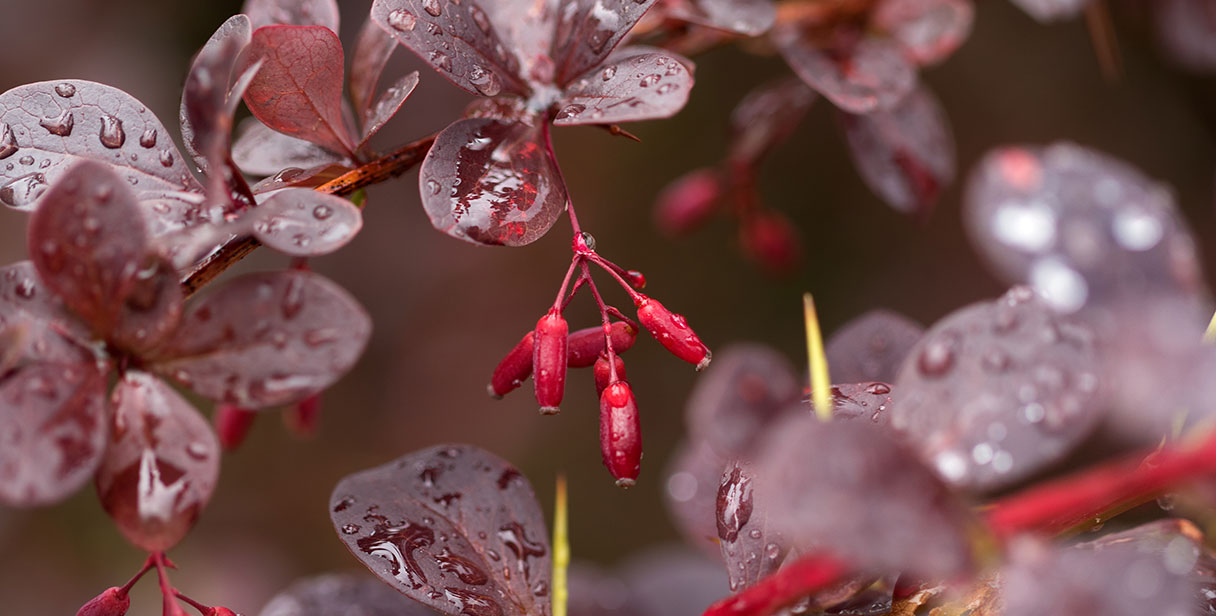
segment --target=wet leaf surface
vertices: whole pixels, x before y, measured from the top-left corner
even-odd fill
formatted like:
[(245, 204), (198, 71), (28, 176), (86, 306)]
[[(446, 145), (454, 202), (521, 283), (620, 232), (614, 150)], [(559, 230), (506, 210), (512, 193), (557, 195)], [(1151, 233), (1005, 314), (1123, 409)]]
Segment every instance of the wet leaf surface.
[(1016, 287), (994, 302), (984, 302), (961, 308), (935, 324), (909, 354), (894, 385), (892, 425), (908, 437), (908, 442), (947, 480), (960, 487), (981, 491), (1008, 486), (1063, 458), (1097, 427), (1105, 412), (1097, 354), (1091, 330), (1078, 322), (1058, 316), (1028, 287)]
[(862, 314), (847, 322), (834, 332), (827, 341), (825, 352), (833, 381), (846, 383), (872, 381), (893, 382), (905, 357), (924, 333), (924, 328), (917, 323), (897, 313), (888, 310), (876, 309)]
[(341, 156), (310, 142), (285, 135), (270, 128), (254, 118), (248, 118), (240, 124), (238, 136), (231, 153), (233, 159), (242, 172), (255, 176), (271, 176), (288, 169), (308, 169), (322, 165), (342, 161)]
[(794, 26), (780, 25), (773, 29), (773, 43), (796, 74), (810, 86), (830, 100), (843, 111), (859, 114), (890, 108), (912, 90), (916, 83), (915, 68), (905, 56), (899, 44), (888, 38), (847, 32), (842, 32), (829, 42), (814, 40)]
[(223, 285), (190, 306), (183, 318), (180, 333), (159, 351), (155, 368), (203, 396), (247, 408), (261, 408), (294, 402), (325, 389), (348, 371), (362, 353), (370, 335), (371, 323), (364, 309), (342, 289), (320, 275), (300, 271), (248, 274)]
[(749, 92), (739, 103), (732, 112), (730, 120), (730, 157), (732, 161), (753, 165), (787, 139), (797, 127), (816, 98), (815, 93), (798, 78), (787, 78), (764, 84)]
[(527, 615), (546, 616), (550, 613), (549, 589), (551, 568), (546, 526), (530, 484), (513, 466), (481, 449), (466, 445), (440, 445), (409, 454), (390, 463), (345, 477), (336, 487), (330, 500), (331, 518), (338, 535), (356, 557), (385, 582), (414, 599), (447, 614), (472, 616)]
[(337, 2), (333, 0), (246, 0), (240, 12), (248, 16), (254, 29), (271, 25), (325, 26), (335, 33), (339, 32), (340, 15)]
[(363, 148), (371, 138), (390, 120), (396, 115), (405, 101), (417, 86), (419, 79), (417, 70), (400, 78), (385, 90), (368, 111), (368, 115), (364, 119), (364, 126), (358, 148)]
[(694, 79), (687, 68), (688, 60), (671, 53), (651, 51), (647, 48), (625, 48), (609, 57), (602, 66), (598, 66), (571, 82), (565, 89), (554, 120), (555, 125), (605, 124), (671, 117), (686, 104)]
[(377, 24), (369, 15), (357, 37), (351, 63), (351, 69), (348, 86), (356, 115), (361, 118), (363, 125), (367, 124), (373, 102), (377, 99), (376, 88), (385, 67), (392, 53), (397, 48), (397, 41), (386, 31)]
[(674, 10), (670, 11), (672, 16), (692, 23), (747, 36), (757, 36), (769, 31), (776, 19), (775, 5), (769, 0), (693, 0), (676, 3)]
[(288, 188), (277, 192), (259, 205), (248, 217), (255, 237), (264, 244), (283, 253), (295, 256), (316, 256), (331, 253), (351, 241), (362, 227), (362, 217), (360, 209), (346, 199), (305, 188)]
[(94, 363), (87, 361), (73, 363), (31, 363), (0, 375), (0, 471), (0, 503), (17, 508), (52, 504), (68, 498), (87, 482), (100, 462), (105, 448), (106, 433), (105, 380)]
[(551, 55), (556, 67), (556, 83), (561, 87), (575, 80), (581, 75), (601, 65), (621, 40), (656, 0), (560, 0), (557, 10), (557, 18), (551, 51)]
[(954, 53), (970, 34), (974, 17), (974, 7), (970, 0), (886, 0), (877, 4), (871, 22), (878, 28), (887, 32), (902, 45), (905, 51), (917, 64), (924, 65), (940, 62)]
[(167, 550), (179, 542), (192, 526), (211, 496), (219, 471), (220, 449), (210, 425), (185, 399), (156, 376), (129, 370), (119, 381), (112, 394), (113, 415), (106, 452), (96, 476), (96, 486), (102, 505), (126, 538), (137, 547), (149, 552)]
[(877, 382), (857, 383), (832, 385), (833, 413), (833, 421), (854, 420), (866, 422), (884, 428), (890, 424), (890, 410), (892, 403), (891, 387), (887, 383)]
[[(179, 110), (179, 116), (184, 144), (197, 166), (205, 171), (209, 168), (208, 155), (213, 149), (227, 153), (233, 122), (229, 101), (231, 83), (240, 75), (233, 73), (237, 57), (249, 44), (252, 31), (248, 17), (238, 14), (230, 18), (217, 29), (193, 60), (186, 81)], [(234, 103), (239, 100), (244, 92), (232, 92)]]
[(715, 506), (717, 534), (728, 573), (731, 593), (753, 585), (762, 578), (774, 573), (784, 561), (789, 548), (789, 537), (775, 526), (769, 524), (766, 502), (763, 497), (757, 502), (755, 495), (755, 469), (749, 464), (735, 460), (727, 466), (720, 480)]
[(1078, 16), (1092, 0), (1009, 0), (1039, 22), (1063, 21)]
[[(29, 360), (41, 362), (76, 363), (90, 361), (93, 356), (80, 345), (88, 338), (88, 332), (84, 330), (64, 311), (62, 303), (41, 281), (33, 264), (27, 260), (0, 267), (0, 331), (9, 332), (8, 347), (0, 346), (0, 353), (10, 362)], [(7, 371), (0, 369), (0, 374)]]
[(544, 126), (488, 119), (470, 119), (456, 122), (441, 132), (422, 164), (419, 179), (423, 204), (435, 228), (459, 239), (480, 244), (521, 246), (540, 238), (557, 220), (565, 210), (567, 202), (565, 187), (560, 181), (556, 166), (544, 142)]
[(353, 616), (433, 616), (437, 613), (391, 588), (379, 580), (366, 575), (340, 574), (327, 574), (298, 580), (272, 598), (262, 609), (259, 616), (333, 616), (337, 614), (349, 614)]
[(713, 362), (698, 382), (687, 403), (685, 416), (691, 441), (705, 441), (720, 455), (728, 458), (741, 455), (749, 450), (752, 444), (775, 419), (797, 405), (801, 395), (801, 384), (789, 362), (776, 351), (760, 345), (737, 345), (717, 353)]

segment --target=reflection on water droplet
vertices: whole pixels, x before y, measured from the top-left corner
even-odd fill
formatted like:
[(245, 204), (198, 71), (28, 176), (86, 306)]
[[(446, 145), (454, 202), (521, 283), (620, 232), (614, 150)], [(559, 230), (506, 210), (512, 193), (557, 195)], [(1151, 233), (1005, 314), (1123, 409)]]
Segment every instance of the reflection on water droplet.
[(354, 534), (358, 533), (361, 529), (360, 525), (352, 523), (342, 525), (342, 532), (347, 535)]
[(72, 83), (63, 82), (54, 86), (54, 90), (59, 97), (69, 98), (75, 95), (76, 91), (76, 87)]
[(165, 149), (160, 152), (159, 156), (159, 160), (160, 164), (164, 167), (171, 167), (174, 162), (174, 157), (172, 152), (168, 149)]
[(643, 76), (639, 82), (639, 86), (645, 88), (653, 86), (657, 84), (661, 78), (662, 75), (654, 74)]
[(139, 143), (142, 147), (147, 148), (155, 147), (158, 137), (158, 133), (156, 129), (152, 127), (148, 127), (141, 135), (139, 139)]
[(34, 201), (46, 190), (47, 182), (45, 175), (39, 172), (35, 172), (15, 178), (0, 188), (0, 202), (12, 207), (22, 207), (30, 204)]
[(426, 182), (426, 186), (429, 192), (433, 195), (438, 195), (441, 190), (441, 186), (439, 182), (433, 179), (428, 179)]
[(423, 9), (432, 16), (437, 17), (441, 15), (442, 9), (439, 0), (422, 0)]
[(18, 159), (18, 162), (23, 165), (32, 165), (34, 161), (33, 157), (28, 155), (24, 155)]
[(65, 109), (56, 118), (44, 118), (39, 121), (40, 125), (50, 133), (57, 136), (65, 137), (70, 136), (74, 126), (74, 117), (70, 110)]
[(316, 220), (325, 220), (331, 218), (334, 212), (333, 208), (327, 205), (318, 205), (313, 210), (313, 215)]
[(410, 11), (403, 9), (395, 9), (388, 14), (387, 19), (390, 26), (395, 29), (402, 32), (408, 32), (413, 30), (416, 24), (416, 18)]
[(113, 116), (104, 113), (101, 118), (101, 127), (99, 133), (99, 138), (104, 147), (115, 149), (121, 147), (125, 142), (125, 134), (121, 120)]
[(921, 351), (917, 359), (917, 367), (923, 375), (930, 377), (941, 377), (947, 374), (953, 366), (955, 360), (957, 341), (953, 334), (943, 334), (928, 343)]
[(574, 119), (585, 110), (585, 106), (577, 103), (565, 105), (556, 115), (554, 120)]
[(0, 123), (0, 159), (5, 159), (17, 152), (18, 148), (16, 141), (14, 132), (9, 124), (5, 123)]
[(1112, 231), (1117, 242), (1125, 249), (1135, 251), (1143, 251), (1148, 250), (1156, 246), (1163, 236), (1164, 232), (1161, 222), (1154, 216), (1148, 213), (1131, 209), (1127, 209), (1116, 214), (1112, 222)]
[(496, 96), (501, 90), (501, 84), (496, 74), (478, 65), (474, 65), (470, 70), (468, 77), (469, 80), (480, 93), (486, 96)]
[(451, 61), (448, 55), (440, 51), (434, 50), (429, 53), (429, 60), (432, 65), (439, 69), (450, 72), (451, 70)]
[(441, 553), (434, 555), (435, 561), (441, 571), (456, 575), (463, 583), (476, 586), (486, 584), (489, 579), (487, 574), (471, 560), (452, 553), (446, 547)]
[(602, 70), (601, 76), (603, 81), (608, 81), (612, 79), (616, 76), (618, 70), (616, 65), (609, 65)]

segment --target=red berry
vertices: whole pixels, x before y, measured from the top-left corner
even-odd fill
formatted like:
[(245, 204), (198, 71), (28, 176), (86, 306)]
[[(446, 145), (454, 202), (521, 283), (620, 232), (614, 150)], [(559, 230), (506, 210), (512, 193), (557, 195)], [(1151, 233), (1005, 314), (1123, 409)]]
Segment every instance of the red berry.
[[(602, 396), (603, 392), (611, 382), (613, 382), (609, 363), (606, 355), (601, 355), (597, 360), (594, 367), (594, 374), (597, 396)], [(616, 380), (622, 381), (626, 381), (625, 365), (622, 358), (618, 355), (614, 355), (614, 359), (616, 375)]]
[(638, 319), (642, 326), (670, 352), (679, 358), (695, 365), (698, 370), (702, 370), (709, 365), (711, 358), (710, 351), (689, 326), (683, 316), (669, 311), (660, 302), (639, 293), (635, 300), (638, 311)]
[(744, 219), (740, 230), (742, 247), (748, 256), (770, 272), (781, 274), (790, 272), (799, 264), (801, 257), (801, 250), (795, 229), (784, 215), (770, 211), (762, 211)]
[(130, 597), (118, 587), (111, 587), (87, 602), (78, 610), (77, 616), (125, 616), (130, 604)]
[(639, 291), (645, 288), (646, 284), (646, 277), (642, 272), (635, 270), (628, 270), (624, 273), (624, 277), (631, 287)]
[(488, 389), (489, 394), (495, 398), (500, 398), (517, 388), (531, 375), (533, 367), (534, 341), (534, 331), (528, 331), (517, 344), (500, 362), (494, 371)]
[(553, 308), (537, 322), (534, 337), (533, 363), (535, 394), (542, 413), (547, 414), (557, 413), (563, 397), (568, 357), (568, 325), (557, 308)]
[(674, 181), (659, 195), (655, 208), (655, 222), (659, 229), (666, 234), (673, 236), (685, 234), (699, 226), (713, 214), (719, 200), (722, 188), (718, 173), (712, 169), (700, 169), (691, 172)]
[[(605, 352), (605, 339), (602, 326), (597, 326), (576, 331), (568, 335), (568, 366), (574, 368), (588, 367), (594, 364), (599, 356)], [(610, 327), (610, 335), (614, 352), (621, 353), (632, 347), (636, 340), (637, 332), (635, 328), (626, 322), (613, 322)]]
[(617, 486), (628, 487), (634, 485), (639, 474), (642, 451), (639, 414), (633, 393), (627, 382), (619, 381), (608, 386), (600, 396), (600, 434), (601, 448), (604, 464), (616, 480)]
[(213, 421), (220, 445), (226, 450), (232, 451), (238, 448), (244, 441), (256, 417), (257, 412), (242, 408), (231, 404), (225, 403), (218, 405), (213, 415)]
[(305, 437), (310, 437), (316, 434), (321, 408), (321, 398), (319, 393), (308, 397), (288, 409), (284, 417), (288, 429), (298, 436)]

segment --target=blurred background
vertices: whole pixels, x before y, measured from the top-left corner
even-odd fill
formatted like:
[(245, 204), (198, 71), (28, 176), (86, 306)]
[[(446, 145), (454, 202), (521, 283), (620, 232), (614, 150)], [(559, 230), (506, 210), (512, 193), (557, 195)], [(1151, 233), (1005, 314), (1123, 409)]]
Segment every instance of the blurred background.
[[(980, 2), (972, 35), (956, 55), (921, 75), (943, 101), (957, 141), (959, 176), (925, 224), (917, 223), (884, 206), (859, 180), (827, 103), (820, 99), (792, 138), (770, 158), (760, 179), (764, 200), (793, 219), (804, 239), (804, 261), (794, 276), (766, 276), (740, 256), (734, 223), (721, 218), (689, 238), (670, 240), (656, 232), (650, 215), (654, 197), (671, 179), (722, 157), (728, 112), (750, 87), (787, 71), (781, 59), (724, 48), (697, 57), (697, 84), (688, 107), (673, 120), (629, 125), (641, 145), (589, 127), (556, 129), (556, 148), (583, 226), (597, 237), (600, 254), (647, 275), (650, 293), (687, 318), (714, 350), (738, 341), (763, 341), (799, 362), (804, 355), (799, 295), (812, 290), (827, 332), (867, 309), (887, 306), (928, 324), (955, 308), (1003, 291), (972, 254), (959, 221), (960, 180), (985, 151), (1000, 144), (1072, 140), (1124, 159), (1173, 188), (1213, 273), (1213, 179), (1216, 127), (1216, 79), (1184, 72), (1167, 62), (1154, 39), (1146, 3), (1120, 4), (1114, 15), (1125, 72), (1115, 84), (1102, 78), (1083, 19), (1052, 26), (1041, 26), (1004, 1)], [(663, 469), (682, 435), (685, 400), (697, 374), (647, 337), (626, 355), (642, 414), (646, 456), (638, 486), (618, 490), (599, 461), (597, 407), (590, 371), (571, 373), (561, 416), (540, 418), (526, 388), (498, 402), (484, 391), (494, 365), (550, 304), (569, 260), (569, 228), (563, 221), (536, 244), (516, 249), (474, 247), (433, 231), (418, 201), (416, 171), (370, 190), (364, 231), (350, 246), (313, 264), (355, 295), (372, 314), (376, 332), (359, 366), (325, 395), (319, 435), (310, 441), (293, 438), (282, 427), (279, 412), (264, 413), (241, 450), (225, 456), (218, 489), (196, 528), (170, 555), (181, 567), (172, 580), (189, 595), (255, 615), (270, 596), (301, 575), (361, 568), (333, 532), (325, 505), (340, 477), (434, 443), (474, 442), (515, 463), (530, 478), (547, 513), (551, 510), (554, 475), (563, 471), (570, 483), (573, 555), (609, 566), (648, 546), (679, 540), (662, 504)], [(0, 90), (58, 77), (86, 79), (117, 86), (144, 102), (174, 133), (182, 81), (191, 56), (223, 20), (240, 9), (240, 0), (183, 3), (128, 0), (5, 0), (0, 21)], [(115, 531), (90, 487), (60, 506), (34, 511), (0, 511), (0, 613), (38, 616), (68, 614), (103, 588), (123, 583), (145, 558)], [(384, 150), (443, 128), (471, 98), (399, 48), (385, 77), (420, 69), (422, 84), (377, 140)], [(0, 210), (0, 263), (25, 259), (25, 216)], [(342, 0), (342, 38), (350, 46), (367, 12), (368, 1)], [(145, 582), (135, 590), (132, 616), (160, 614), (154, 583)], [(594, 325), (598, 319), (589, 298), (580, 296), (567, 316), (573, 329)], [(284, 267), (287, 259), (261, 251), (238, 268), (247, 271)], [(628, 309), (628, 298), (605, 279), (608, 300)]]

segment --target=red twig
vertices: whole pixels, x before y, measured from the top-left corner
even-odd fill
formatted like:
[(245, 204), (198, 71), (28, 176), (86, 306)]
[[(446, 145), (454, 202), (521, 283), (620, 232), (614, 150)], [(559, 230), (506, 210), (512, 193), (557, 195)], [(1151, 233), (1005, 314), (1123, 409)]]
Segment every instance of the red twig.
[(821, 554), (814, 554), (800, 559), (788, 565), (741, 592), (716, 602), (705, 611), (703, 616), (765, 616), (784, 606), (816, 592), (838, 581), (849, 572), (847, 566), (833, 557)]

